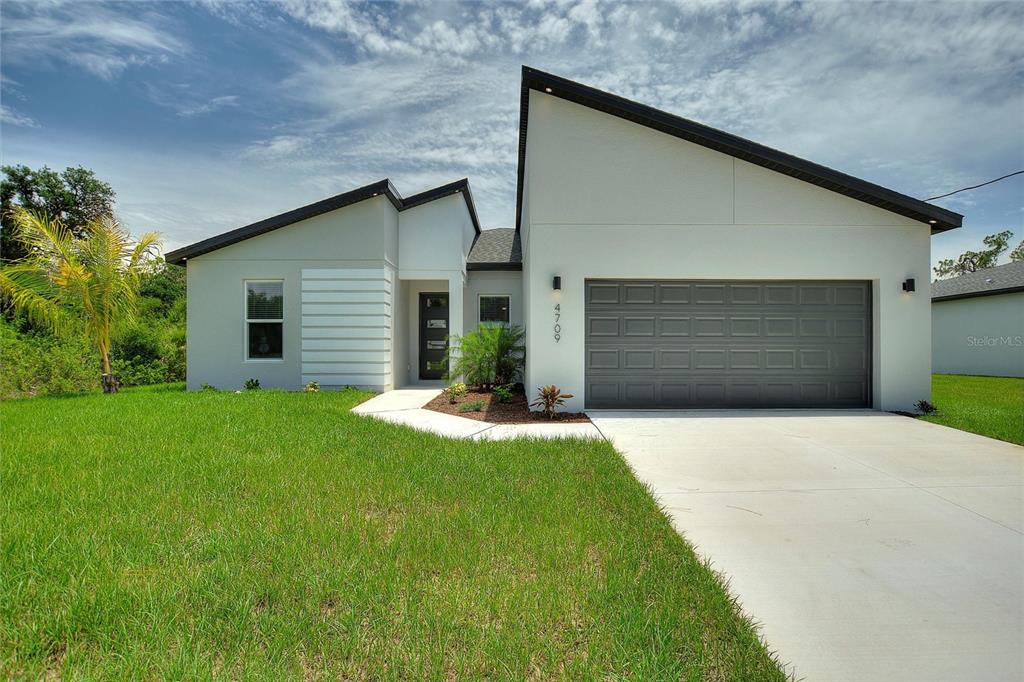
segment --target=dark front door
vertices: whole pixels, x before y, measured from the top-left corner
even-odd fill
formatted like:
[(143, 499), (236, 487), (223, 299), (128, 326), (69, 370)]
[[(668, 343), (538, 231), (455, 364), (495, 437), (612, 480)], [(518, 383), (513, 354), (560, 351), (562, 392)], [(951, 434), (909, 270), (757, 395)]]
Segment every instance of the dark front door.
[(446, 370), (444, 362), (448, 344), (449, 298), (448, 293), (420, 293), (419, 364), (419, 378), (423, 380), (442, 379)]

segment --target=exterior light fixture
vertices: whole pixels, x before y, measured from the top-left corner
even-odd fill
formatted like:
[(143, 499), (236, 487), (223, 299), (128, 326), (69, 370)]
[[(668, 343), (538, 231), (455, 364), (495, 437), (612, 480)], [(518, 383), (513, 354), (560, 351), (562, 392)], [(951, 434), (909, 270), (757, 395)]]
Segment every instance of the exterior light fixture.
[(937, 224), (937, 220), (929, 220), (929, 223), (932, 224)]
[(902, 284), (902, 290), (909, 293), (915, 291), (915, 278), (907, 278)]
[(544, 90), (547, 93), (552, 93), (552, 89), (549, 87), (545, 87)]
[(552, 286), (553, 290), (557, 291), (561, 291), (561, 276), (554, 276), (552, 282)]

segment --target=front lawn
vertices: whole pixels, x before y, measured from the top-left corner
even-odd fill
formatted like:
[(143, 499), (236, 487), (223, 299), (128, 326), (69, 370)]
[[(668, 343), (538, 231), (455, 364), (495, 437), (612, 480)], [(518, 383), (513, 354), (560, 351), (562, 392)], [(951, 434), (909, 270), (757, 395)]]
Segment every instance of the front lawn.
[(6, 677), (141, 678), (550, 679), (782, 680), (783, 675), (709, 570), (699, 562), (609, 444), (577, 441), (475, 443), (447, 440), (350, 414), (349, 409), (367, 396), (361, 393), (198, 392), (165, 389), (8, 402), (0, 405), (2, 495), (0, 501), (0, 675)]
[(1014, 443), (1024, 445), (1024, 379), (1014, 378), (950, 375), (933, 375), (932, 386), (932, 402), (938, 409), (938, 414), (922, 417), (928, 421)]

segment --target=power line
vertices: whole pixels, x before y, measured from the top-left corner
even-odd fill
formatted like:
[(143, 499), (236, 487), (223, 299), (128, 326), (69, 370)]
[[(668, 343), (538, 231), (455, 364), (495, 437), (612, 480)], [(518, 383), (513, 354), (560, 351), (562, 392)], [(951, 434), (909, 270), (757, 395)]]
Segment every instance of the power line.
[(947, 193), (925, 199), (923, 201), (931, 201), (937, 199), (942, 198), (965, 191), (979, 188), (1019, 174), (1024, 174), (1024, 170), (1020, 170), (1008, 174), (980, 184), (955, 190)]

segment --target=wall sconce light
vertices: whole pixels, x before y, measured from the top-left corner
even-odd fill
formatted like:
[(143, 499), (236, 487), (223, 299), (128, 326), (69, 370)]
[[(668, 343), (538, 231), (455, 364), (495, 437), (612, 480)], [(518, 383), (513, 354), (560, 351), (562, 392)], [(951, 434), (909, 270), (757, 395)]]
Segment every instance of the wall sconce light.
[(553, 290), (557, 291), (561, 291), (561, 276), (554, 276), (552, 282), (552, 286)]
[(902, 284), (902, 290), (909, 293), (915, 291), (915, 278), (907, 278)]

